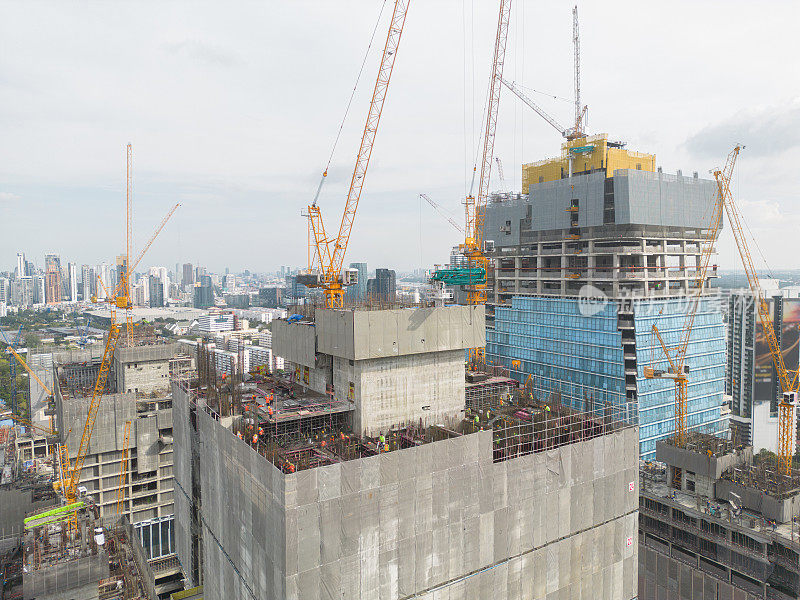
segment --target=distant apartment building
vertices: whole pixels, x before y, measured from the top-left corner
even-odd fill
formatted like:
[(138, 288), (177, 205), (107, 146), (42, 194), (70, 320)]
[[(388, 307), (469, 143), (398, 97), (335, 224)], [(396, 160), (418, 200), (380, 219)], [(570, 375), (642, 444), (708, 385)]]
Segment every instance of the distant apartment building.
[(366, 293), (368, 297), (385, 302), (393, 302), (396, 298), (396, 275), (394, 270), (382, 268), (377, 268), (375, 278), (368, 280)]
[(69, 302), (77, 302), (78, 300), (77, 265), (73, 262), (68, 262), (67, 277), (68, 293), (67, 298)]
[[(778, 399), (782, 390), (773, 363), (769, 347), (756, 308), (753, 296), (749, 291), (732, 292), (727, 299), (727, 355), (725, 391), (730, 398), (731, 424), (735, 439), (739, 442), (753, 446), (757, 452), (764, 448), (774, 452), (777, 447), (777, 425)], [(768, 299), (775, 335), (781, 347), (786, 368), (795, 372), (800, 364), (800, 299), (786, 297), (776, 288), (772, 297)]]
[(234, 329), (234, 314), (211, 314), (209, 315), (204, 315), (198, 318), (198, 330), (202, 333), (213, 333), (231, 331)]
[(164, 307), (164, 294), (163, 285), (161, 279), (154, 275), (149, 275), (148, 279), (149, 301), (150, 307)]
[(0, 302), (11, 304), (11, 280), (4, 277), (0, 277)]
[(89, 301), (92, 296), (96, 294), (96, 285), (94, 271), (89, 265), (84, 264), (81, 268), (81, 299), (84, 301)]
[[(640, 455), (647, 460), (654, 456), (656, 441), (673, 434), (674, 386), (671, 380), (644, 379), (643, 366), (667, 362), (651, 329), (656, 324), (668, 348), (677, 344), (685, 321), (688, 296), (696, 293), (696, 278), (717, 184), (697, 176), (669, 175), (655, 169), (655, 156), (630, 151), (604, 134), (565, 142), (561, 157), (523, 166), (523, 195), (490, 202), (486, 210), (485, 238), (492, 247), (487, 308), (487, 361), (510, 369), (511, 375), (523, 384), (529, 378), (545, 377), (562, 381), (564, 385), (590, 386), (619, 394), (630, 403), (638, 402), (640, 421)], [(722, 414), (725, 362), (725, 336), (719, 299), (704, 289), (685, 359), (691, 370), (688, 391), (688, 428), (714, 434), (728, 430), (727, 418)], [(603, 402), (604, 398), (586, 398), (585, 402)]]
[(351, 269), (356, 269), (358, 272), (358, 284), (347, 287), (346, 294), (349, 298), (363, 301), (366, 299), (367, 293), (367, 283), (368, 279), (367, 262), (354, 262), (349, 265)]
[(60, 256), (56, 254), (47, 254), (45, 257), (45, 302), (49, 304), (54, 304), (62, 301), (62, 272)]
[(24, 253), (17, 253), (17, 264), (15, 274), (17, 279), (18, 279), (29, 274), (26, 271), (26, 262)]
[(194, 272), (193, 267), (191, 263), (186, 263), (182, 265), (182, 278), (181, 282), (184, 288), (188, 288), (192, 286), (195, 281), (194, 276)]

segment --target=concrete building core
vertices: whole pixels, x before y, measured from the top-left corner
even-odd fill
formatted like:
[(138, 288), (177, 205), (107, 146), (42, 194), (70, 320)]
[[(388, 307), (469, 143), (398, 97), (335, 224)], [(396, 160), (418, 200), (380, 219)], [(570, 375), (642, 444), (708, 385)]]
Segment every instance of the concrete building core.
[(388, 310), (316, 311), (315, 322), (301, 321), (292, 323), (280, 320), (273, 323), (273, 341), (275, 352), (293, 365), (299, 381), (321, 394), (332, 393), (334, 399), (354, 405), (352, 430), (371, 436), (398, 424), (419, 421), (434, 423), (463, 413), (465, 388), (464, 369), (464, 350), (485, 345), (484, 310), (477, 306), (450, 306), (446, 307)]
[(118, 347), (115, 352), (114, 361), (116, 388), (122, 392), (134, 392), (142, 396), (164, 394), (168, 393), (170, 389), (170, 359), (178, 355), (178, 344), (168, 344), (126, 347)]

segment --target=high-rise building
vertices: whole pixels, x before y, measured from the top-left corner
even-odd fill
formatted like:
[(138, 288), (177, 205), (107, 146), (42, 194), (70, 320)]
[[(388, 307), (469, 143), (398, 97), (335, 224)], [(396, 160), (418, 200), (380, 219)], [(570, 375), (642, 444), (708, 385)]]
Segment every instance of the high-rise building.
[(34, 275), (30, 277), (32, 284), (32, 302), (35, 304), (46, 304), (46, 277), (38, 275)]
[(96, 275), (95, 279), (96, 295), (99, 300), (105, 299), (107, 295), (106, 291), (108, 290), (108, 293), (112, 293), (111, 286), (112, 286), (110, 266), (106, 263), (102, 263), (96, 267)]
[(148, 279), (149, 283), (149, 302), (151, 307), (164, 307), (164, 287), (160, 278), (151, 274)]
[(299, 283), (296, 275), (287, 275), (285, 276), (286, 288), (286, 296), (294, 300), (297, 300), (305, 298), (308, 288), (301, 283)]
[(368, 280), (366, 293), (368, 297), (385, 302), (394, 302), (396, 298), (396, 275), (394, 270), (382, 268), (377, 268), (375, 278)]
[[(749, 291), (730, 293), (727, 303), (727, 359), (725, 385), (726, 394), (731, 398), (731, 426), (736, 441), (753, 446), (756, 452), (765, 448), (773, 452), (777, 450), (778, 399), (782, 391), (771, 357), (770, 350), (756, 308), (754, 297)], [(767, 299), (775, 333), (782, 350), (785, 367), (791, 371), (796, 371), (800, 365), (800, 299), (784, 297), (777, 289), (774, 296)]]
[(94, 277), (94, 270), (88, 265), (84, 264), (81, 268), (81, 299), (84, 301), (89, 301), (92, 295), (96, 293)]
[(281, 304), (283, 288), (277, 287), (259, 288), (258, 301), (261, 306), (272, 308), (277, 308)]
[(17, 257), (16, 278), (18, 279), (27, 275), (26, 268), (26, 262), (24, 253), (17, 253)]
[(211, 277), (203, 275), (195, 285), (193, 299), (193, 306), (196, 308), (209, 308), (214, 306), (214, 292)]
[(351, 269), (357, 269), (358, 273), (358, 284), (347, 287), (346, 294), (349, 298), (356, 300), (362, 300), (366, 299), (367, 293), (367, 280), (368, 282), (367, 266), (367, 262), (354, 262), (349, 265)]
[(0, 302), (7, 303), (11, 303), (11, 280), (4, 277), (0, 277)]
[(45, 302), (49, 304), (54, 304), (62, 301), (62, 273), (60, 256), (56, 254), (46, 254), (45, 259)]
[(25, 276), (14, 280), (11, 285), (11, 303), (16, 306), (21, 308), (28, 307), (36, 303), (37, 296), (36, 296), (33, 277)]
[[(115, 271), (116, 275), (116, 282), (122, 282), (126, 275), (126, 271), (127, 267), (126, 264), (126, 260), (127, 260), (125, 255), (120, 255), (116, 257), (116, 267)], [(129, 282), (129, 284), (133, 282)]]
[[(562, 381), (564, 385), (586, 385), (623, 395), (627, 402), (639, 402), (641, 457), (653, 458), (656, 440), (672, 435), (674, 423), (674, 382), (665, 379), (644, 379), (643, 366), (667, 363), (651, 328), (656, 324), (668, 348), (678, 344), (687, 312), (687, 296), (697, 292), (696, 278), (717, 184), (697, 176), (669, 175), (655, 169), (655, 156), (626, 150), (604, 134), (565, 142), (561, 158), (523, 166), (523, 194), (487, 204), (484, 236), (494, 268), (489, 268), (486, 361), (506, 367), (521, 384), (529, 378), (548, 377)], [(728, 429), (727, 419), (722, 412), (726, 344), (719, 299), (710, 295), (701, 302), (685, 358), (690, 370), (687, 422), (690, 429), (714, 434)]]
[(68, 294), (68, 300), (71, 302), (77, 302), (78, 300), (77, 268), (75, 262), (69, 262), (67, 272)]
[(184, 263), (183, 268), (183, 279), (180, 281), (184, 288), (188, 288), (194, 285), (194, 270), (192, 267), (191, 263)]
[[(243, 595), (253, 598), (437, 599), (584, 598), (629, 600), (636, 596), (638, 499), (635, 426), (600, 408), (596, 418), (554, 404), (551, 412), (515, 404), (508, 378), (498, 377), (477, 394), (473, 383), (465, 383), (464, 351), (483, 344), (483, 307), (449, 306), (423, 311), (316, 311), (315, 323), (273, 320), (274, 351), (286, 358), (286, 369), (300, 385), (290, 394), (275, 385), (274, 410), (260, 432), (243, 424), (246, 412), (192, 377), (173, 389), (176, 550), (189, 586), (202, 583), (205, 598), (237, 598)], [(198, 370), (230, 372), (216, 346), (195, 353)], [(230, 417), (219, 418), (217, 406), (231, 406)], [(227, 364), (235, 363), (236, 353), (228, 352)]]

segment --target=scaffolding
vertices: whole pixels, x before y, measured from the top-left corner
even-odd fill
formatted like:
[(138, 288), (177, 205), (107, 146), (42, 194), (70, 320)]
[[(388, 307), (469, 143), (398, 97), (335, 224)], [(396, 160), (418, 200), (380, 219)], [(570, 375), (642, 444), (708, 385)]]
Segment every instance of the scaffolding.
[[(231, 431), (278, 468), (287, 473), (390, 452), (483, 431), (493, 431), (493, 461), (498, 462), (587, 440), (638, 425), (638, 413), (636, 402), (612, 402), (605, 390), (580, 389), (592, 402), (582, 401), (589, 410), (577, 410), (564, 401), (574, 399), (555, 389), (546, 381), (519, 389), (513, 381), (492, 370), (484, 374), (491, 376), (476, 383), (469, 394), (473, 405), (463, 413), (429, 423), (422, 421), (399, 423), (376, 436), (361, 436), (350, 429), (350, 402), (340, 403), (317, 393), (317, 399), (292, 405), (279, 395), (293, 393), (297, 386), (290, 378), (264, 378), (269, 394), (261, 388), (256, 388), (271, 401), (262, 405), (253, 393), (237, 405), (220, 400), (211, 367), (200, 356), (197, 377), (187, 371), (174, 379), (187, 394), (190, 403), (220, 421), (222, 417), (233, 416)], [(227, 414), (218, 413), (217, 406), (233, 410)]]
[(784, 500), (797, 495), (800, 491), (800, 470), (792, 468), (790, 476), (779, 472), (776, 463), (765, 461), (759, 464), (747, 465), (742, 465), (729, 470), (722, 474), (722, 479), (728, 480), (748, 488), (758, 490), (765, 494), (778, 500)]

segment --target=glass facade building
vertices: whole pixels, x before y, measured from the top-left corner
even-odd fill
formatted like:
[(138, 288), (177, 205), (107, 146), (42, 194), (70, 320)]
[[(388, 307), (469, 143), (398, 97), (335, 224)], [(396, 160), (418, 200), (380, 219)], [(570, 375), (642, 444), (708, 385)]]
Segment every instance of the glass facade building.
[[(666, 362), (657, 339), (651, 331), (655, 323), (668, 347), (677, 345), (685, 321), (687, 298), (617, 301), (586, 303), (577, 298), (530, 296), (514, 296), (510, 306), (496, 306), (494, 328), (487, 330), (486, 362), (505, 366), (514, 378), (524, 384), (529, 376), (561, 382), (565, 386), (578, 386), (603, 396), (602, 401), (631, 404), (632, 414), (638, 407), (640, 430), (640, 454), (643, 459), (654, 459), (656, 440), (672, 435), (674, 428), (674, 382), (669, 379), (644, 379), (643, 368), (646, 364), (663, 369)], [(688, 392), (687, 424), (690, 428), (719, 434), (727, 429), (727, 419), (721, 415), (725, 365), (725, 342), (722, 318), (717, 304), (712, 298), (701, 301), (688, 347), (686, 363), (690, 368)], [(579, 410), (584, 394), (571, 394), (572, 407)]]

